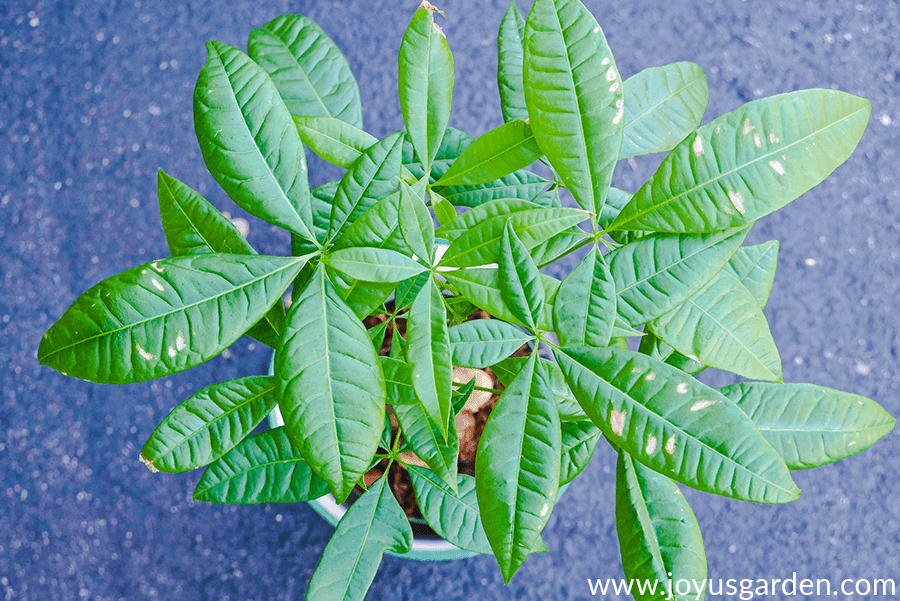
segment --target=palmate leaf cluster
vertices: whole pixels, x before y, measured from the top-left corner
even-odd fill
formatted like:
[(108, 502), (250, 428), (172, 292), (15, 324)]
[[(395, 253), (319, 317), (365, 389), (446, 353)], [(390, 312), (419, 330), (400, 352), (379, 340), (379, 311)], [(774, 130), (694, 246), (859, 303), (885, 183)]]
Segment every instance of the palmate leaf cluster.
[[(196, 132), (208, 169), (233, 200), (252, 215), (292, 232), (292, 256), (259, 256), (227, 218), (187, 185), (159, 171), (160, 212), (171, 255), (102, 281), (79, 297), (43, 338), (38, 358), (63, 373), (94, 382), (129, 383), (169, 375), (205, 362), (246, 334), (274, 349), (274, 375), (239, 378), (205, 388), (176, 407), (146, 441), (141, 457), (151, 470), (180, 472), (207, 466), (194, 498), (221, 503), (305, 502), (329, 492), (343, 502), (374, 462), (412, 450), (429, 466), (407, 465), (423, 514), (435, 531), (463, 549), (494, 555), (507, 582), (531, 552), (545, 550), (541, 537), (561, 488), (579, 474), (603, 437), (618, 451), (616, 523), (627, 577), (668, 582), (707, 576), (699, 527), (676, 483), (724, 496), (762, 503), (785, 503), (800, 497), (789, 470), (815, 467), (858, 453), (892, 430), (895, 421), (872, 400), (810, 384), (783, 384), (780, 358), (763, 312), (772, 286), (779, 244), (742, 245), (754, 221), (804, 194), (849, 157), (866, 128), (871, 106), (863, 99), (834, 90), (807, 90), (757, 100), (699, 127), (709, 97), (703, 70), (690, 62), (651, 67), (623, 81), (599, 24), (578, 0), (536, 0), (526, 20), (512, 3), (500, 25), (498, 81), (505, 123), (477, 138), (448, 126), (454, 76), (450, 47), (427, 1), (412, 16), (399, 51), (399, 97), (406, 128), (379, 140), (364, 130), (358, 87), (340, 50), (315, 23), (299, 15), (282, 16), (251, 33), (247, 52), (213, 41), (193, 95)], [(385, 552), (408, 552), (413, 541), (409, 523), (382, 477), (365, 492), (341, 520), (308, 587), (309, 599), (362, 599)], [(505, 387), (481, 437), (475, 477), (457, 473), (456, 417), (475, 382), (454, 391), (453, 366), (491, 368)], [(634, 194), (610, 187), (617, 160), (657, 152), (669, 152), (656, 173)], [(309, 190), (304, 146), (347, 171), (340, 180)], [(377, 356), (389, 322), (367, 331), (361, 323), (393, 297), (389, 320), (406, 319), (406, 336), (394, 335), (389, 356)], [(585, 246), (588, 253), (562, 282), (541, 273), (540, 268)], [(750, 381), (714, 390), (693, 377), (708, 366), (729, 371)], [(286, 426), (250, 436), (253, 430), (277, 405)], [(392, 443), (385, 411), (391, 405), (402, 434)], [(552, 169), (552, 182), (527, 169), (539, 160)], [(559, 190), (567, 189), (579, 208), (563, 207)], [(510, 358), (524, 343), (536, 350), (530, 356)], [(466, 320), (478, 308), (496, 319)], [(281, 300), (292, 285), (288, 312)]]

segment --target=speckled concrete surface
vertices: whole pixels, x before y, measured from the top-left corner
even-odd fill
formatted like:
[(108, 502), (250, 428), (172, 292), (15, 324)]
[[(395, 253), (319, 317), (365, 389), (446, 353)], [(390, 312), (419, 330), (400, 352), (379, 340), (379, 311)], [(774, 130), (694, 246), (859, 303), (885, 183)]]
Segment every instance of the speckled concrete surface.
[[(192, 130), (191, 93), (209, 38), (244, 47), (249, 30), (284, 12), (301, 12), (317, 20), (346, 53), (362, 90), (366, 128), (378, 137), (402, 127), (396, 96), (396, 51), (415, 2), (268, 2), (4, 1), (0, 7), (0, 484), (0, 598), (46, 600), (92, 599), (245, 600), (301, 598), (331, 529), (304, 504), (222, 508), (189, 500), (200, 473), (152, 475), (137, 461), (138, 450), (157, 422), (191, 391), (216, 381), (265, 371), (267, 349), (244, 339), (223, 356), (189, 372), (154, 382), (121, 387), (87, 384), (38, 366), (35, 355), (40, 336), (78, 294), (103, 278), (167, 253), (155, 198), (155, 172), (160, 166), (198, 189), (222, 209), (243, 216), (205, 172)], [(887, 0), (610, 2), (587, 1), (611, 41), (623, 77), (651, 65), (690, 59), (706, 68), (712, 97), (706, 120), (754, 98), (809, 87), (835, 87), (872, 99), (873, 117), (857, 153), (824, 184), (755, 227), (749, 241), (781, 240), (780, 266), (767, 312), (784, 362), (785, 380), (815, 382), (876, 398), (895, 416), (900, 415), (900, 320), (897, 315), (900, 202), (897, 131), (900, 124), (900, 4)], [(788, 506), (759, 506), (686, 491), (704, 530), (711, 578), (831, 578), (900, 578), (900, 440), (895, 432), (874, 449), (829, 467), (794, 474), (804, 497)], [(371, 590), (370, 599), (589, 599), (588, 578), (615, 578), (621, 571), (613, 520), (614, 456), (603, 444), (584, 475), (568, 489), (544, 534), (550, 554), (532, 557), (506, 588), (490, 557), (434, 565), (386, 558)], [(451, 124), (477, 135), (501, 123), (495, 84), (495, 37), (505, 1), (445, 1), (445, 30), (455, 55), (457, 76)], [(251, 218), (249, 240), (264, 253), (288, 253), (288, 237)], [(652, 172), (659, 156), (620, 167), (616, 184), (633, 191)], [(338, 171), (311, 159), (313, 183), (336, 178)], [(727, 378), (710, 373), (706, 380), (721, 385)]]

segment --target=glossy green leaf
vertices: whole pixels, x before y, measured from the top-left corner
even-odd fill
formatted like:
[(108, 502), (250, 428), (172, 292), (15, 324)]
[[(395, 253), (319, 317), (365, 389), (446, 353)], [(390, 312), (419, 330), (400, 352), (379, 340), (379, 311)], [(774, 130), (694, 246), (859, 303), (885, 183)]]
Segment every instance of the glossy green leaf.
[(828, 464), (856, 454), (868, 448), (893, 430), (896, 420), (874, 401), (864, 397), (812, 384), (793, 383), (787, 384), (775, 384), (756, 382), (746, 382), (720, 388), (719, 392), (736, 403), (753, 421), (791, 469), (806, 469)]
[(342, 503), (367, 468), (377, 448), (385, 410), (385, 387), (374, 349), (360, 320), (340, 298), (320, 265), (312, 279), (291, 307), (283, 344), (275, 353), (275, 365), (279, 403), (291, 439), (298, 447), (316, 474), (328, 482), (335, 497)]
[(180, 372), (212, 358), (232, 344), (276, 303), (307, 260), (307, 256), (294, 258), (210, 253), (161, 260), (138, 266), (100, 282), (78, 297), (43, 337), (38, 352), (39, 362), (65, 374), (98, 383), (126, 383), (143, 381)]
[(362, 247), (382, 248), (408, 254), (409, 249), (403, 238), (399, 223), (400, 193), (394, 193), (375, 203), (350, 225), (334, 243), (332, 249), (336, 251), (343, 248)]
[(391, 250), (368, 247), (352, 247), (335, 251), (326, 258), (327, 264), (333, 268), (355, 279), (370, 282), (388, 283), (397, 282), (416, 276), (427, 270), (420, 263), (400, 253)]
[[(599, 218), (599, 227), (605, 229), (612, 223), (621, 211), (630, 201), (633, 195), (629, 192), (615, 188), (610, 188), (606, 202)], [(608, 231), (608, 234), (613, 241), (620, 245), (628, 244), (648, 234), (647, 232), (618, 230)]]
[[(257, 254), (230, 220), (192, 189), (159, 169), (158, 178), (158, 191), (161, 220), (172, 257), (215, 252), (252, 255)], [(285, 313), (281, 303), (276, 303), (261, 321), (246, 333), (264, 344), (274, 347), (284, 327)]]
[(610, 341), (616, 317), (616, 284), (613, 280), (608, 265), (595, 245), (581, 262), (562, 282), (554, 311), (555, 330), (562, 346), (607, 346)]
[[(638, 587), (631, 589), (636, 601), (648, 601), (663, 598), (681, 601), (696, 601), (703, 598), (707, 576), (707, 562), (700, 528), (695, 516), (683, 494), (672, 480), (645, 467), (631, 458), (627, 453), (620, 451), (617, 466), (616, 489), (616, 526), (625, 578), (654, 588), (654, 594)], [(698, 583), (703, 590), (699, 594), (695, 585), (686, 595), (670, 589), (670, 584), (684, 581)]]
[(326, 273), (338, 295), (360, 320), (375, 313), (384, 313), (383, 304), (389, 296), (396, 284), (392, 283), (369, 282), (353, 278), (327, 266)]
[(292, 115), (333, 117), (359, 128), (363, 126), (359, 89), (346, 59), (334, 43), (314, 21), (302, 15), (282, 15), (269, 22), (261, 29), (254, 29), (250, 35), (248, 49), (250, 57), (269, 73), (288, 109)]
[(429, 196), (431, 201), (431, 205), (436, 217), (437, 221), (441, 224), (447, 223), (453, 220), (457, 217), (457, 213), (453, 205), (439, 194), (433, 190), (429, 190)]
[(685, 356), (705, 365), (728, 371), (750, 379), (780, 382), (782, 378), (781, 359), (762, 309), (747, 288), (731, 273), (722, 269), (708, 285), (692, 295), (676, 308), (653, 321), (651, 325), (654, 334)]
[[(474, 139), (470, 134), (458, 129), (447, 126), (436, 155), (432, 161), (430, 170), (427, 179), (429, 183), (435, 181), (443, 175)], [(403, 145), (403, 165), (414, 178), (406, 181), (411, 184), (426, 178), (426, 172), (409, 136), (405, 135)]]
[(515, 198), (532, 201), (538, 204), (538, 196), (546, 189), (550, 182), (535, 174), (523, 169), (486, 184), (452, 186), (438, 189), (442, 197), (456, 207), (476, 207), (488, 201), (503, 198)]
[(449, 420), (446, 440), (442, 435), (436, 423), (424, 413), (421, 405), (417, 403), (405, 405), (395, 405), (393, 409), (406, 441), (418, 457), (423, 461), (448, 485), (455, 491), (457, 484), (457, 463), (459, 459), (459, 439), (454, 418)]
[(455, 382), (456, 387), (453, 391), (452, 398), (452, 412), (454, 416), (458, 415), (468, 401), (474, 391), (474, 388), (476, 384), (476, 378), (472, 377), (464, 384), (460, 386)]
[(500, 397), (487, 422), (479, 444), (476, 466), (476, 492), (485, 531), (504, 578), (507, 583), (525, 560), (547, 522), (557, 499), (561, 446), (559, 417), (546, 374), (534, 353), (511, 384)]
[(525, 324), (533, 331), (542, 313), (545, 297), (539, 271), (527, 249), (518, 238), (511, 222), (508, 220), (503, 235), (498, 271), (500, 292), (504, 301), (517, 320)]
[(493, 554), (484, 531), (478, 505), (475, 488), (475, 478), (465, 474), (458, 474), (458, 486), (456, 492), (429, 470), (416, 466), (407, 466), (420, 508), (427, 523), (443, 538), (459, 548), (483, 554)]
[(199, 76), (194, 93), (194, 124), (200, 148), (209, 171), (236, 204), (257, 217), (285, 228), (307, 240), (314, 240), (311, 231), (310, 197), (303, 146), (289, 112), (272, 81), (265, 71), (239, 50), (212, 40), (207, 45), (209, 56)]
[(202, 389), (174, 408), (153, 432), (141, 451), (141, 459), (151, 471), (184, 472), (210, 463), (223, 455), (247, 436), (272, 410), (276, 404), (274, 379), (268, 376), (256, 376), (222, 382)]
[(440, 262), (441, 266), (460, 267), (468, 267), (496, 263), (501, 253), (503, 233), (507, 222), (511, 223), (516, 234), (526, 249), (530, 249), (562, 231), (587, 219), (588, 215), (581, 210), (564, 208), (540, 208), (516, 212), (509, 215), (499, 215), (485, 220), (461, 235), (450, 245)]
[(412, 385), (411, 367), (405, 361), (392, 357), (379, 356), (379, 362), (382, 368), (386, 387), (386, 402), (392, 406), (403, 405), (415, 405), (419, 403)]
[(796, 500), (800, 494), (781, 458), (746, 415), (731, 401), (718, 392), (673, 367), (639, 353), (623, 349), (586, 347), (578, 349), (562, 349), (556, 352), (556, 357), (572, 391), (590, 418), (614, 444), (647, 466), (671, 478), (700, 490), (739, 499), (764, 503), (782, 503)]
[(483, 184), (491, 182), (530, 165), (539, 159), (543, 154), (538, 146), (528, 122), (518, 119), (504, 124), (484, 134), (472, 142), (439, 180), (434, 183), (435, 187), (444, 186)]
[(404, 240), (415, 255), (425, 261), (430, 265), (433, 261), (435, 252), (434, 240), (435, 236), (434, 222), (427, 208), (422, 194), (426, 183), (423, 179), (412, 187), (401, 181), (401, 193), (399, 215), (401, 230)]
[[(547, 374), (552, 392), (556, 401), (561, 421), (565, 422), (590, 420), (587, 415), (581, 407), (571, 391), (560, 368), (556, 362), (541, 358), (540, 360)], [(489, 367), (505, 387), (509, 386), (527, 360), (527, 357), (511, 357)]]
[[(500, 291), (498, 268), (480, 268), (443, 272), (442, 276), (467, 299), (496, 318), (525, 327), (527, 324), (519, 320), (506, 304)], [(552, 303), (559, 286), (559, 281), (549, 276), (541, 274), (541, 280), (545, 290), (545, 299), (544, 308), (537, 324), (539, 330), (548, 331), (553, 329)]]
[(394, 192), (399, 182), (402, 133), (395, 132), (367, 149), (342, 178), (334, 198), (328, 237), (332, 240), (338, 239), (345, 230), (374, 204)]
[(624, 159), (632, 156), (669, 151), (699, 126), (708, 103), (709, 95), (706, 77), (701, 66), (688, 62), (677, 62), (661, 66), (647, 68), (624, 81), (625, 101), (625, 128), (619, 159)]
[(540, 208), (540, 206), (532, 202), (514, 198), (503, 198), (488, 201), (466, 211), (436, 230), (436, 235), (451, 242), (486, 219), (503, 215), (508, 216), (516, 212)]
[(388, 320), (366, 330), (373, 345), (376, 349), (380, 349), (384, 341), (387, 328), (391, 321)]
[(741, 247), (732, 257), (723, 269), (732, 274), (748, 289), (759, 306), (765, 308), (774, 282), (779, 246), (778, 241), (770, 241), (759, 245)]
[(232, 504), (249, 504), (275, 502), (292, 502), (309, 501), (325, 495), (329, 489), (325, 481), (315, 476), (295, 445), (289, 439), (284, 428), (275, 428), (247, 438), (209, 466), (205, 471), (193, 494), (194, 500)]
[(434, 21), (432, 11), (421, 6), (415, 13), (404, 35), (399, 52), (399, 93), (401, 109), (409, 136), (424, 167), (428, 172), (441, 143), (449, 118), (454, 78), (454, 69), (452, 55), (444, 34)]
[(613, 251), (606, 256), (617, 288), (617, 312), (630, 325), (637, 326), (662, 316), (683, 302), (709, 282), (739, 248), (750, 228), (746, 227), (742, 229), (703, 235), (686, 235), (660, 234), (645, 237)]
[(378, 140), (363, 130), (337, 118), (318, 116), (303, 116), (294, 114), (293, 119), (302, 140), (316, 155), (329, 162), (345, 169), (351, 168), (365, 150), (375, 144)]
[(412, 548), (413, 534), (408, 520), (386, 483), (387, 478), (381, 477), (351, 506), (338, 523), (334, 533), (326, 546), (319, 564), (310, 581), (306, 596), (307, 601), (362, 601), (376, 575), (384, 551), (406, 553)]
[(542, 268), (569, 254), (575, 250), (589, 243), (589, 234), (577, 226), (573, 226), (555, 235), (531, 249), (530, 253), (538, 267)]
[(709, 232), (748, 224), (784, 206), (818, 184), (850, 156), (865, 130), (871, 110), (869, 100), (832, 90), (813, 89), (778, 95), (751, 102), (710, 122), (677, 146), (663, 162), (653, 177), (640, 189), (611, 226), (615, 229), (679, 232)]
[(621, 80), (611, 51), (597, 21), (579, 0), (535, 0), (525, 26), (523, 79), (530, 124), (540, 147), (581, 207), (596, 215), (602, 209), (622, 143), (625, 103)]
[(398, 284), (394, 292), (394, 314), (408, 308), (423, 287), (429, 283), (430, 279), (430, 273), (422, 273), (415, 277), (403, 281)]
[(480, 319), (469, 321), (449, 328), (449, 337), (451, 348), (453, 365), (463, 367), (484, 368), (504, 360), (534, 337), (514, 326), (499, 319)]
[(601, 431), (589, 420), (581, 421), (561, 421), (561, 453), (560, 476), (560, 486), (572, 481), (580, 474), (590, 460), (602, 435)]
[(498, 83), (501, 102), (501, 107), (505, 123), (518, 119), (528, 119), (528, 113), (524, 95), (523, 72), (524, 51), (523, 44), (525, 25), (525, 20), (517, 8), (514, 0), (510, 0), (509, 6), (501, 22), (498, 37)]
[(425, 412), (438, 426), (441, 436), (446, 439), (450, 417), (450, 410), (452, 386), (452, 368), (446, 309), (440, 292), (432, 277), (417, 295), (410, 308), (407, 324), (407, 359), (412, 368), (414, 388)]

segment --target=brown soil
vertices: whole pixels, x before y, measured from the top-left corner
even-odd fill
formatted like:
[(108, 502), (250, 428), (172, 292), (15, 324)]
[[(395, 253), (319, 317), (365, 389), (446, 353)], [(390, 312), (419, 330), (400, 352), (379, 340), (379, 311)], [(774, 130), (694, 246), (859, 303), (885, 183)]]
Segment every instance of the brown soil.
[[(463, 410), (457, 422), (460, 433), (460, 453), (457, 466), (459, 473), (474, 476), (476, 453), (481, 436), (488, 418), (500, 395), (495, 394), (475, 412)], [(415, 497), (415, 493), (407, 470), (400, 462), (393, 462), (389, 474), (389, 484), (396, 498), (413, 524), (415, 535), (438, 536), (425, 525)], [(383, 475), (388, 460), (383, 460), (365, 475), (364, 480), (368, 486)], [(389, 354), (392, 338), (395, 333), (393, 324), (388, 324), (379, 354), (385, 356)], [(364, 322), (365, 328), (370, 329), (388, 321), (388, 315), (376, 315), (365, 318)], [(490, 388), (502, 390), (503, 386), (494, 374), (488, 369), (484, 369), (492, 381)], [(406, 327), (406, 319), (399, 317), (396, 321), (396, 329), (405, 339)], [(488, 313), (479, 310), (472, 314), (467, 320), (492, 318)], [(391, 414), (392, 432), (392, 441), (396, 438), (399, 428), (388, 405), (388, 410)], [(524, 345), (512, 356), (525, 356), (531, 351)], [(363, 491), (358, 486), (347, 502), (352, 503)], [(387, 452), (385, 448), (378, 452)], [(389, 303), (388, 310), (392, 308)]]

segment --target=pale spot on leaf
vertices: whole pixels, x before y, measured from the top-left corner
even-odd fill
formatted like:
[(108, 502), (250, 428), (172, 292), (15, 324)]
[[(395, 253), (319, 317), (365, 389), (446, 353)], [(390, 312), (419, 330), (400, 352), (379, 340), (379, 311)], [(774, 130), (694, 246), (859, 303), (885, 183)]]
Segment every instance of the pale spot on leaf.
[(613, 93), (617, 93), (618, 92), (620, 88), (619, 83), (620, 82), (616, 81), (609, 87), (609, 92)]
[[(593, 33), (598, 33), (600, 32), (600, 28), (599, 26), (595, 26), (594, 30), (593, 28)], [(608, 60), (607, 58), (606, 60)]]
[(179, 333), (176, 339), (176, 347), (178, 351), (179, 351), (183, 350), (186, 346), (184, 338), (182, 334), (183, 333)]
[(745, 210), (740, 193), (728, 191), (728, 195), (731, 202), (739, 213), (743, 215)]
[(704, 401), (699, 401), (693, 404), (691, 408), (692, 412), (698, 411), (714, 404), (716, 402), (712, 400), (702, 400)]
[(647, 381), (651, 381), (655, 379), (656, 375), (654, 372), (649, 372), (645, 377), (645, 378)]
[(151, 265), (157, 272), (162, 273), (163, 271), (163, 269), (158, 266), (157, 262), (152, 262)]
[(154, 287), (160, 291), (164, 291), (165, 289), (162, 285), (157, 279), (153, 278), (150, 280)]
[(780, 142), (780, 139), (776, 137), (775, 136), (775, 135), (771, 133), (770, 132), (769, 137), (770, 142), (774, 144), (775, 143)]
[(699, 357), (692, 355), (688, 354), (690, 355), (685, 355), (689, 358), (698, 363), (701, 363)]
[(177, 352), (175, 348), (171, 346), (169, 346), (167, 351), (170, 358), (174, 358), (176, 356)]
[(754, 142), (757, 148), (761, 147), (761, 140), (760, 136), (758, 133), (754, 134)]
[(693, 151), (697, 156), (702, 155), (704, 151), (703, 142), (702, 138), (698, 135), (695, 139), (692, 145)]
[(136, 342), (135, 346), (139, 355), (146, 360), (150, 360), (154, 359), (154, 356), (145, 350), (138, 344)]
[(665, 451), (669, 454), (673, 453), (675, 449), (675, 436), (674, 434), (669, 437), (666, 443), (665, 447)]
[(140, 459), (147, 467), (151, 472), (158, 473), (160, 470), (155, 467), (152, 462), (144, 456), (140, 454)]
[(651, 435), (648, 439), (645, 450), (648, 455), (653, 453), (656, 449), (657, 445), (657, 438)]
[(615, 68), (612, 66), (610, 66), (607, 71), (606, 76), (606, 80), (611, 82), (616, 80), (617, 76)]
[(602, 59), (601, 64), (604, 66), (608, 65), (610, 63), (610, 59), (607, 57), (606, 57)]
[(774, 160), (770, 160), (769, 163), (770, 167), (777, 173), (780, 175), (785, 175), (785, 170), (781, 162)]
[(610, 417), (610, 425), (612, 430), (616, 435), (621, 436), (623, 435), (625, 425), (626, 413), (613, 410)]
[(753, 129), (755, 129), (750, 123), (749, 118), (748, 118), (744, 120), (743, 132), (745, 135), (750, 133)]
[(685, 382), (684, 382), (677, 384), (676, 391), (681, 394), (684, 394), (688, 392), (688, 384)]
[(549, 505), (548, 503), (544, 503), (541, 510), (540, 515), (542, 517), (546, 516), (549, 510)]
[(613, 124), (618, 125), (622, 120), (624, 116), (624, 99), (620, 98), (616, 100), (617, 112), (615, 116), (612, 121)]

